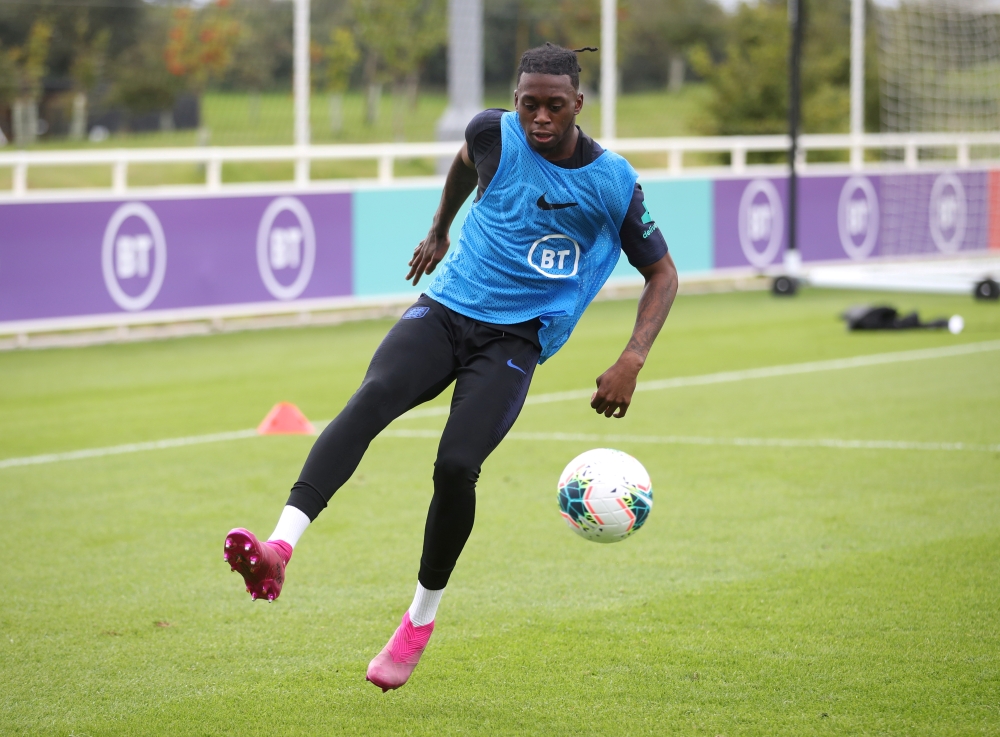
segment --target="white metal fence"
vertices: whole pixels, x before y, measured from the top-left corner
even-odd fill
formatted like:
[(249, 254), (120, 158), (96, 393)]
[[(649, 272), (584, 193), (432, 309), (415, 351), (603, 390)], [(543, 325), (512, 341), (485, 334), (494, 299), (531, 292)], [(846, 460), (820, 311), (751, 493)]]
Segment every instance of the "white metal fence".
[[(205, 185), (189, 187), (192, 191), (220, 191), (231, 186), (223, 182), (222, 164), (240, 162), (294, 162), (294, 187), (307, 188), (311, 185), (310, 168), (311, 162), (365, 160), (377, 162), (377, 176), (373, 181), (384, 186), (401, 180), (395, 176), (395, 163), (399, 160), (453, 157), (459, 145), (455, 142), (333, 145), (122, 149), (0, 152), (0, 166), (12, 169), (12, 188), (0, 192), (0, 200), (28, 198), (33, 194), (53, 191), (27, 186), (30, 167), (62, 167), (104, 165), (111, 167), (111, 193), (121, 195), (129, 191), (129, 165), (193, 163), (205, 165)], [(865, 152), (902, 152), (901, 161), (894, 166), (913, 170), (928, 162), (940, 166), (950, 160), (939, 158), (944, 150), (958, 168), (1000, 161), (1000, 132), (982, 133), (867, 134), (859, 137), (846, 134), (813, 134), (800, 136), (798, 169), (848, 166), (853, 170), (890, 166), (881, 158), (868, 160)], [(718, 174), (720, 167), (684, 161), (686, 154), (703, 153), (728, 155), (729, 163), (721, 169), (734, 175), (777, 168), (775, 164), (765, 165), (748, 163), (747, 154), (785, 152), (789, 145), (788, 135), (646, 138), (625, 138), (601, 141), (602, 145), (621, 154), (664, 154), (663, 166), (643, 169), (667, 176), (679, 176), (709, 169)], [(849, 155), (849, 163), (807, 163), (808, 152), (840, 151)], [(921, 158), (921, 151), (934, 150), (936, 158), (929, 162)]]

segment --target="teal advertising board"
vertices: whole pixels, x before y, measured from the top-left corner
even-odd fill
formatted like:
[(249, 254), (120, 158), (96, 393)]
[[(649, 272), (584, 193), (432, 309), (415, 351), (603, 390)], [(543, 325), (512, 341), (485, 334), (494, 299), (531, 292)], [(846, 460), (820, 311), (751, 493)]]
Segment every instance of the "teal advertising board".
[[(403, 280), (415, 246), (427, 235), (442, 190), (438, 187), (358, 189), (352, 195), (353, 251), (353, 293), (358, 296), (396, 295), (408, 293), (419, 294), (425, 285), (424, 280), (415, 288)], [(713, 266), (714, 217), (713, 212), (713, 182), (707, 179), (642, 181), (647, 208), (666, 238), (674, 261), (681, 272), (708, 272)], [(639, 273), (622, 257), (611, 278), (637, 277)], [(450, 231), (452, 240), (457, 241), (462, 223), (471, 205), (471, 196), (457, 216)]]
[[(640, 179), (640, 184), (643, 188), (647, 210), (663, 234), (679, 272), (703, 272), (713, 269), (714, 210), (713, 205), (713, 182), (709, 180), (646, 180)], [(623, 256), (611, 278), (637, 277), (638, 273)]]
[[(411, 292), (415, 295), (419, 294), (430, 280), (425, 276), (415, 288), (404, 280), (415, 247), (428, 233), (441, 196), (441, 187), (401, 188), (396, 187), (354, 191), (352, 206), (353, 242), (353, 276), (354, 296), (398, 295)], [(470, 197), (458, 214), (449, 233), (453, 241), (457, 241), (460, 229), (472, 201)]]

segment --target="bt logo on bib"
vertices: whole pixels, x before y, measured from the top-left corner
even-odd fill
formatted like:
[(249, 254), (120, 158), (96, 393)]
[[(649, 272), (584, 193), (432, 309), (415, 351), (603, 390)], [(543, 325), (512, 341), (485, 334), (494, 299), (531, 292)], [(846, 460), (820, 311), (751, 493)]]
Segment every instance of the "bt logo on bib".
[(576, 241), (566, 235), (552, 234), (536, 240), (532, 245), (527, 256), (528, 263), (537, 271), (546, 277), (555, 279), (575, 276), (578, 271), (580, 256), (580, 246)]

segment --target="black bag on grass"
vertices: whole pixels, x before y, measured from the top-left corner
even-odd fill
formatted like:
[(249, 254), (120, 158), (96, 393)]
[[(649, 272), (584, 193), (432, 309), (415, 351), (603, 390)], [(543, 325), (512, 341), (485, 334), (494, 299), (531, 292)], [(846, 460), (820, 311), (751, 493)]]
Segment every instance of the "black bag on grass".
[(924, 323), (920, 321), (917, 311), (901, 316), (896, 308), (889, 306), (873, 306), (863, 305), (850, 308), (841, 316), (847, 323), (848, 330), (891, 330), (948, 328), (949, 321), (946, 317)]

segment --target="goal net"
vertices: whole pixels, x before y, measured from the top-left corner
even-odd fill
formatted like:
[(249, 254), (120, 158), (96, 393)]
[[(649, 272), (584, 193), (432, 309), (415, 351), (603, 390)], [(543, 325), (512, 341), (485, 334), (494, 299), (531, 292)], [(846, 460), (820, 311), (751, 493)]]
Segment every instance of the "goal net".
[[(883, 150), (883, 170), (879, 178), (880, 202), (878, 247), (870, 254), (904, 262), (946, 258), (964, 260), (959, 272), (974, 282), (971, 275), (1000, 277), (1000, 263), (982, 260), (1000, 234), (991, 234), (991, 216), (1000, 212), (1000, 174), (989, 169), (999, 167), (1000, 147), (993, 145), (959, 145), (963, 134), (1000, 131), (1000, 0), (875, 0), (869, 20), (877, 27), (882, 132), (899, 135), (901, 146)], [(900, 289), (909, 266), (888, 267), (883, 263), (870, 269), (859, 280), (874, 287), (889, 279)], [(930, 145), (906, 145), (906, 138), (913, 134), (949, 134)], [(933, 271), (917, 266), (921, 290), (933, 290)], [(956, 291), (955, 273), (942, 281), (942, 291)], [(860, 265), (853, 269), (860, 273), (868, 268)], [(812, 281), (824, 280), (821, 272)]]

